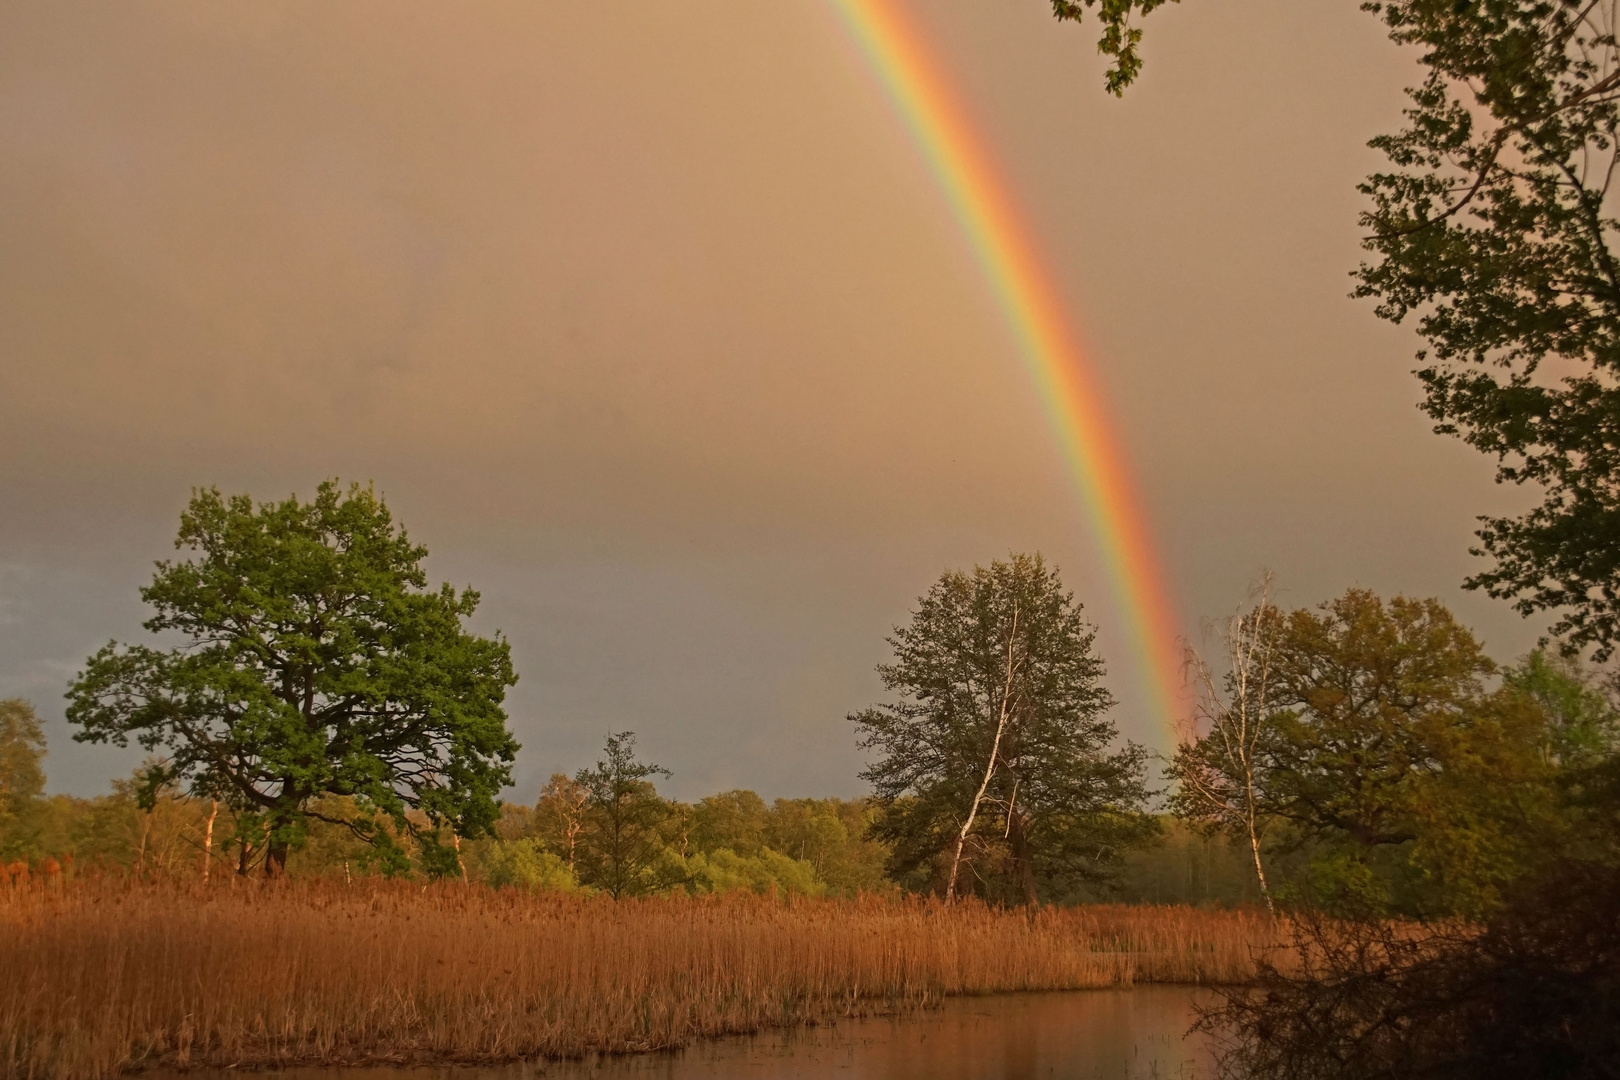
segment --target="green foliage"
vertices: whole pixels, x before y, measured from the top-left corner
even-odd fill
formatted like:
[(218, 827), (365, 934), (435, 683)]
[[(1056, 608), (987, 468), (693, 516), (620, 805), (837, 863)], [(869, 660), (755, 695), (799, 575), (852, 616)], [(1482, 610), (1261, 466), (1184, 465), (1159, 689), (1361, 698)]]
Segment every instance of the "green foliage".
[(412, 866), (408, 853), (391, 832), (385, 829), (379, 829), (367, 836), (368, 846), (361, 851), (356, 860), (359, 869), (366, 874), (374, 873), (387, 878), (401, 878), (410, 876)]
[(1502, 672), (1504, 685), (1532, 699), (1547, 718), (1546, 754), (1558, 764), (1572, 769), (1594, 765), (1614, 755), (1620, 748), (1620, 715), (1604, 690), (1592, 685), (1590, 675), (1573, 659), (1549, 654), (1545, 649), (1536, 649), (1517, 666), (1507, 668)]
[(452, 843), (445, 843), (435, 831), (423, 830), (417, 835), (418, 849), (417, 862), (424, 874), (431, 880), (449, 879), (465, 876), (458, 848)]
[[(427, 590), (423, 548), (411, 543), (372, 491), (325, 482), (312, 502), (253, 503), (249, 497), (197, 491), (183, 516), (176, 546), (199, 552), (197, 560), (162, 562), (142, 597), (156, 609), (147, 630), (186, 638), (184, 646), (165, 650), (110, 644), (93, 656), (70, 687), (68, 719), (80, 728), (75, 740), (166, 749), (172, 755), (138, 795), (148, 805), (161, 785), (184, 782), (196, 794), (220, 799), (263, 832), (267, 872), (283, 869), (289, 848), (304, 840), (319, 797), (342, 795), (391, 821), (396, 830), (427, 835), (446, 823), (464, 836), (489, 832), (498, 814), (495, 796), (508, 781), (516, 744), (505, 725), (503, 694), (515, 681), (507, 642), (468, 634), (461, 625), (479, 602), (474, 591)], [(372, 812), (340, 821), (358, 835), (382, 843)]]
[(495, 841), (484, 856), (484, 879), (494, 887), (512, 887), (525, 890), (574, 892), (580, 889), (579, 883), (572, 868), (559, 856), (543, 848), (540, 842), (532, 839)]
[(604, 758), (591, 769), (579, 770), (574, 780), (586, 793), (584, 827), (581, 833), (576, 864), (581, 882), (606, 892), (615, 899), (658, 892), (680, 883), (681, 873), (669, 854), (666, 830), (674, 813), (669, 803), (660, 797), (649, 777), (670, 774), (660, 766), (639, 761), (634, 752), (635, 735), (631, 732), (620, 732), (607, 738)]
[(1482, 549), (1496, 564), (1467, 583), (1514, 602), (1520, 612), (1559, 611), (1555, 631), (1572, 651), (1592, 646), (1600, 660), (1610, 655), (1620, 629), (1620, 457), (1613, 431), (1620, 400), (1620, 271), (1614, 248), (1616, 225), (1609, 199), (1620, 135), (1620, 54), (1610, 5), (1520, 0), (1396, 0), (1367, 6), (1385, 19), (1394, 41), (1419, 47), (1427, 78), (1410, 93), (1405, 130), (1373, 140), (1393, 167), (1360, 185), (1373, 204), (1361, 217), (1375, 261), (1361, 265), (1356, 295), (1376, 299), (1378, 316), (1398, 323), (1414, 312), (1427, 348), (1418, 354), (1427, 410), (1439, 432), (1455, 435), (1498, 461), (1498, 481), (1539, 486), (1543, 501), (1523, 516), (1483, 519)]
[(43, 792), (45, 779), (42, 766), (46, 745), (41, 723), (31, 704), (25, 700), (14, 698), (0, 701), (0, 861), (11, 861), (39, 853)]
[(1143, 32), (1132, 24), (1133, 16), (1148, 14), (1167, 0), (1051, 0), (1055, 17), (1061, 21), (1080, 22), (1086, 10), (1094, 8), (1103, 31), (1098, 43), (1098, 51), (1113, 60), (1105, 78), (1107, 90), (1117, 96), (1139, 75), (1142, 65), (1139, 50)]
[(695, 853), (684, 860), (684, 868), (689, 888), (696, 893), (718, 893), (747, 890), (762, 894), (820, 896), (826, 891), (825, 885), (819, 881), (811, 864), (763, 847), (750, 856), (744, 856), (723, 847), (712, 851)]
[(693, 806), (689, 837), (692, 848), (700, 853), (724, 848), (746, 857), (757, 854), (764, 845), (768, 811), (763, 799), (754, 792), (745, 790), (733, 790), (706, 797)]
[(551, 850), (562, 856), (571, 868), (576, 866), (580, 840), (585, 828), (590, 802), (590, 791), (577, 781), (563, 774), (553, 774), (528, 817), (527, 830), (519, 834), (537, 836), (547, 843)]
[(1127, 852), (1115, 880), (1101, 883), (1083, 883), (1061, 899), (1065, 902), (1091, 902), (1165, 904), (1183, 904), (1202, 907), (1233, 907), (1263, 903), (1245, 839), (1209, 833), (1168, 815), (1160, 818), (1161, 834), (1157, 840)]
[(1315, 835), (1337, 834), (1362, 847), (1406, 843), (1417, 836), (1418, 785), (1444, 765), (1447, 736), (1468, 725), (1468, 712), (1483, 692), (1483, 681), (1495, 668), (1474, 638), (1437, 600), (1393, 599), (1388, 605), (1368, 590), (1352, 589), (1317, 612), (1302, 609), (1289, 614), (1276, 654), (1276, 705), (1289, 711), (1278, 717), (1267, 770), (1268, 810)]
[(884, 874), (889, 855), (888, 847), (867, 834), (876, 816), (870, 800), (812, 799), (777, 799), (767, 814), (762, 839), (767, 848), (808, 863), (831, 895), (849, 896), (892, 888)]
[[(1477, 641), (1438, 601), (1397, 597), (1387, 603), (1367, 590), (1353, 589), (1317, 610), (1296, 610), (1282, 619), (1272, 655), (1271, 711), (1257, 746), (1256, 803), (1276, 854), (1291, 854), (1293, 867), (1283, 894), (1346, 912), (1479, 915), (1494, 909), (1512, 886), (1569, 836), (1570, 813), (1559, 783), (1568, 763), (1592, 761), (1611, 751), (1614, 717), (1605, 699), (1572, 663), (1534, 653), (1490, 688), (1496, 669)], [(1185, 821), (1208, 826), (1198, 801), (1176, 796), (1170, 803)], [(1219, 755), (1202, 747), (1209, 735), (1177, 755), (1220, 768)]]
[(860, 745), (878, 755), (862, 776), (873, 784), (877, 814), (871, 834), (893, 845), (890, 872), (917, 887), (944, 885), (962, 828), (973, 821), (964, 848), (965, 888), (998, 899), (1020, 898), (1029, 903), (1070, 890), (1076, 882), (1106, 878), (1126, 849), (1152, 836), (1156, 825), (1145, 813), (1144, 751), (1134, 743), (1110, 752), (1118, 733), (1105, 714), (1114, 701), (1101, 684), (1102, 664), (1092, 651), (1094, 631), (1082, 618), (1080, 607), (1038, 556), (1015, 555), (1011, 561), (943, 575), (922, 599), (909, 626), (898, 627), (890, 639), (896, 661), (877, 670), (897, 699), (849, 717), (861, 731)]

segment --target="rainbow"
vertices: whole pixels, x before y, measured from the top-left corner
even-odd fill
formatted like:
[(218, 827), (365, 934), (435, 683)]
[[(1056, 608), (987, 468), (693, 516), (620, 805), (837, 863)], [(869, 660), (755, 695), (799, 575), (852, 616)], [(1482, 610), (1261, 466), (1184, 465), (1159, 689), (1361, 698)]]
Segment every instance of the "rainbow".
[(894, 0), (829, 0), (888, 95), (948, 201), (1020, 350), (1093, 527), (1119, 610), (1126, 619), (1138, 669), (1167, 745), (1174, 745), (1176, 723), (1184, 711), (1183, 655), (1178, 626), (1142, 504), (1089, 362), (1007, 189), (923, 38)]

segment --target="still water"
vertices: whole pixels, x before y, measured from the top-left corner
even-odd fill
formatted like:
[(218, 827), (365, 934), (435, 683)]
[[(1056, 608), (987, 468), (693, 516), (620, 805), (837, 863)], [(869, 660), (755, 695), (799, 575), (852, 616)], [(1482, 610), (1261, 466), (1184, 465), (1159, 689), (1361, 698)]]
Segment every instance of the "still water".
[(694, 1080), (845, 1080), (1203, 1080), (1213, 1077), (1213, 1059), (1202, 1037), (1188, 1035), (1197, 993), (1186, 988), (1146, 986), (1131, 990), (1083, 991), (949, 999), (942, 1008), (916, 1018), (846, 1021), (830, 1026), (707, 1041), (677, 1052), (477, 1069), (300, 1069), (278, 1074), (278, 1080)]

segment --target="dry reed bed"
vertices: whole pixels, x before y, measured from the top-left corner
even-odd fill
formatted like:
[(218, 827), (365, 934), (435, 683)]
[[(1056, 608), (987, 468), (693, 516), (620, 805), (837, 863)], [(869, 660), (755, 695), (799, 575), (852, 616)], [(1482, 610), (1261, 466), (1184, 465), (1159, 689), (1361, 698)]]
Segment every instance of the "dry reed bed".
[(1156, 907), (1090, 907), (1023, 912), (895, 899), (786, 901), (750, 896), (619, 901), (494, 891), (477, 886), (366, 882), (223, 882), (214, 886), (47, 880), (0, 886), (0, 1076), (66, 1080), (108, 1077), (131, 1067), (379, 1061), (477, 1061), (673, 1047), (701, 1037), (928, 1005), (943, 995), (1116, 986), (1141, 981), (1201, 983), (1239, 981), (1253, 973), (1253, 951), (1274, 935), (1263, 914)]

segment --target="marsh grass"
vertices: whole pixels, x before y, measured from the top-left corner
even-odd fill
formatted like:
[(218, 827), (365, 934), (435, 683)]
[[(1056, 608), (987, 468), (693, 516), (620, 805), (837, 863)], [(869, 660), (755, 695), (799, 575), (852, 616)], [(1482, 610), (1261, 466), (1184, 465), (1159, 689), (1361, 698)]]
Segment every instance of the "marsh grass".
[(212, 885), (64, 879), (59, 875), (0, 882), (0, 1077), (103, 1078), (131, 1068), (364, 1062), (473, 1062), (675, 1047), (701, 1037), (925, 1007), (947, 995), (1119, 986), (1139, 981), (1209, 983), (1240, 981), (1253, 975), (1255, 951), (1274, 935), (1263, 914), (1162, 907), (1093, 906), (1025, 912), (906, 899), (788, 900), (750, 895), (627, 900), (497, 891), (478, 885), (326, 880), (270, 882), (229, 878)]

